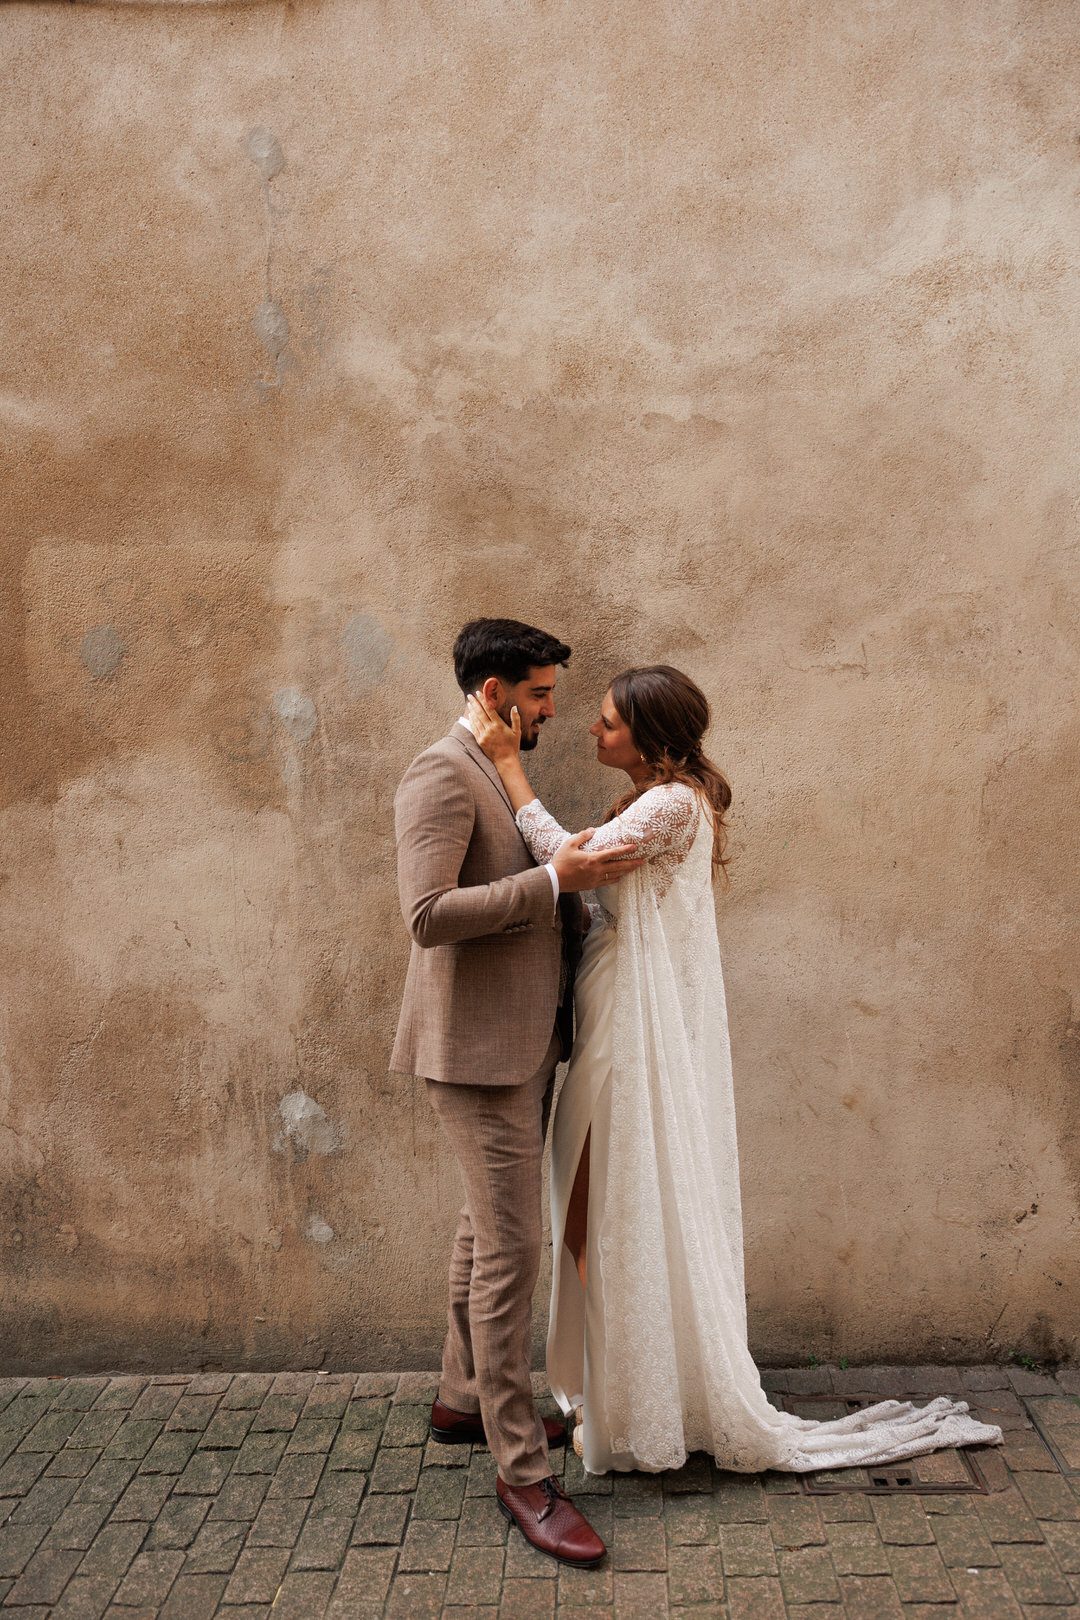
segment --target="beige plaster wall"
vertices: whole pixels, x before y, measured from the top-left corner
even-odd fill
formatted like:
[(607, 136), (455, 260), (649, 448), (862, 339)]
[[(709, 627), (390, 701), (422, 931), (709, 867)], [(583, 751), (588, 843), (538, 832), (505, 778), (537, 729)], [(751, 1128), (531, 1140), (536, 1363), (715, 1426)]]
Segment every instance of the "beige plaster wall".
[(629, 662), (667, 658), (694, 673), (715, 703), (714, 753), (734, 780), (736, 862), (718, 911), (733, 1031), (752, 1343), (760, 1360), (972, 1357), (1077, 1351), (1080, 1034), (1076, 857), (1079, 16), (1071, 0), (847, 1), (297, 0), (297, 4), (8, 4), (0, 10), (3, 140), (3, 448), (0, 1192), (4, 1369), (432, 1365), (438, 1353), (457, 1180), (419, 1086), (386, 1072), (407, 948), (393, 881), (392, 789), (405, 764), (456, 716), (448, 648), (462, 619), (508, 611), (563, 633), (576, 649), (536, 771), (553, 807), (575, 826), (594, 820), (612, 792), (584, 734), (609, 675)]

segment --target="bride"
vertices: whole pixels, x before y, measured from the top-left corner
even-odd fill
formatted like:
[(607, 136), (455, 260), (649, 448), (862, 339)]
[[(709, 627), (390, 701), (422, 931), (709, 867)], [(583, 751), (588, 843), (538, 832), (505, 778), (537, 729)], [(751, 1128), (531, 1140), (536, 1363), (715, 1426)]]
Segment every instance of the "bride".
[[(807, 1471), (898, 1460), (946, 1446), (1003, 1442), (1002, 1431), (969, 1416), (967, 1403), (942, 1396), (923, 1406), (888, 1399), (836, 1420), (816, 1421), (779, 1411), (767, 1398), (748, 1348), (737, 1144), (725, 999), (711, 882), (724, 863), (724, 815), (731, 801), (731, 788), (701, 747), (710, 719), (706, 697), (686, 674), (662, 665), (628, 670), (614, 679), (591, 729), (600, 763), (625, 772), (631, 784), (585, 847), (633, 843), (646, 864), (599, 894), (576, 980), (577, 1036), (553, 1128), (551, 1190), (554, 1265), (547, 1363), (550, 1386), (564, 1412), (579, 1414), (575, 1444), (588, 1471), (678, 1469), (691, 1451), (708, 1451), (724, 1469)], [(569, 835), (537, 800), (522, 768), (518, 711), (509, 727), (478, 698), (469, 698), (469, 717), (479, 744), (498, 769), (533, 859), (546, 863)]]

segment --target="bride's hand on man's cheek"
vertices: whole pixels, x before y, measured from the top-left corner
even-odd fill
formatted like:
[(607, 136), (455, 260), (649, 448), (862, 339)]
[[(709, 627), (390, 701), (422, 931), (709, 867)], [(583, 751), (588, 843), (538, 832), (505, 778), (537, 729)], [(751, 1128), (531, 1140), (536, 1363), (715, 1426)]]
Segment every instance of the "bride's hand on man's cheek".
[(479, 694), (468, 694), (467, 699), (467, 712), (478, 743), (485, 754), (496, 763), (501, 759), (512, 759), (517, 757), (520, 748), (521, 726), (520, 715), (516, 705), (511, 712), (513, 724), (508, 727), (497, 713), (491, 709)]

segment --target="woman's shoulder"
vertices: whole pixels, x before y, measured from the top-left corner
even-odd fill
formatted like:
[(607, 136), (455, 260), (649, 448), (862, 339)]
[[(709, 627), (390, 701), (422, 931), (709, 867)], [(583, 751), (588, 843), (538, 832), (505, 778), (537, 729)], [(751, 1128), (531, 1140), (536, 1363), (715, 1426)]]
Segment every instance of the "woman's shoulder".
[(681, 834), (695, 824), (701, 797), (694, 787), (681, 780), (658, 784), (646, 790), (629, 806), (633, 819), (664, 830), (670, 834)]
[(684, 781), (672, 781), (658, 784), (646, 790), (635, 802), (639, 804), (648, 803), (657, 805), (678, 806), (688, 810), (697, 806), (700, 797), (697, 789)]

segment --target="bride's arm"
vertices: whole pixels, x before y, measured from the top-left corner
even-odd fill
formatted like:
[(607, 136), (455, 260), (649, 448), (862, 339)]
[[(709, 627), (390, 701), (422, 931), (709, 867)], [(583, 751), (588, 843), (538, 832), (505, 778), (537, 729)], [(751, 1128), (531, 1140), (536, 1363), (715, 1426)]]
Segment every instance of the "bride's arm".
[[(688, 847), (696, 828), (699, 803), (695, 790), (683, 783), (669, 783), (647, 790), (624, 811), (597, 830), (588, 829), (590, 836), (581, 849), (591, 854), (617, 849), (639, 862)], [(512, 709), (510, 726), (472, 695), (467, 698), (469, 719), (482, 750), (495, 765), (512, 804), (520, 831), (537, 863), (549, 862), (572, 835), (547, 811), (532, 790), (520, 759), (521, 723), (516, 707)]]
[[(697, 827), (698, 797), (693, 789), (683, 783), (670, 783), (651, 788), (617, 816), (594, 831), (581, 848), (588, 853), (597, 853), (613, 848), (630, 849), (637, 860), (647, 860), (687, 848)], [(545, 808), (539, 799), (534, 797), (522, 806), (515, 805), (517, 824), (534, 858), (539, 862), (549, 860), (570, 835)]]
[(471, 694), (467, 698), (467, 712), (481, 748), (496, 767), (515, 812), (533, 800), (535, 796), (521, 763), (520, 746), (521, 723), (516, 705), (511, 712), (512, 725), (508, 728), (498, 715), (494, 715)]
[[(694, 789), (683, 783), (669, 783), (647, 790), (624, 811), (596, 831), (589, 828), (590, 836), (581, 847), (590, 854), (617, 849), (641, 861), (687, 847), (697, 826), (698, 797)], [(549, 813), (531, 789), (520, 756), (520, 718), (516, 708), (512, 709), (510, 727), (472, 695), (467, 698), (470, 722), (482, 750), (495, 765), (515, 811), (518, 826), (536, 862), (548, 862), (572, 835)]]
[[(617, 880), (635, 871), (643, 859), (626, 839), (608, 837), (597, 850), (584, 857), (581, 846), (595, 831), (590, 828), (573, 836), (542, 808), (526, 776), (520, 758), (520, 717), (516, 707), (511, 712), (510, 727), (472, 695), (467, 696), (468, 714), (476, 738), (485, 755), (495, 764), (513, 806), (519, 829), (537, 864), (553, 863), (561, 892), (577, 892)], [(527, 814), (534, 807), (540, 814)], [(572, 840), (570, 849), (563, 849)]]

